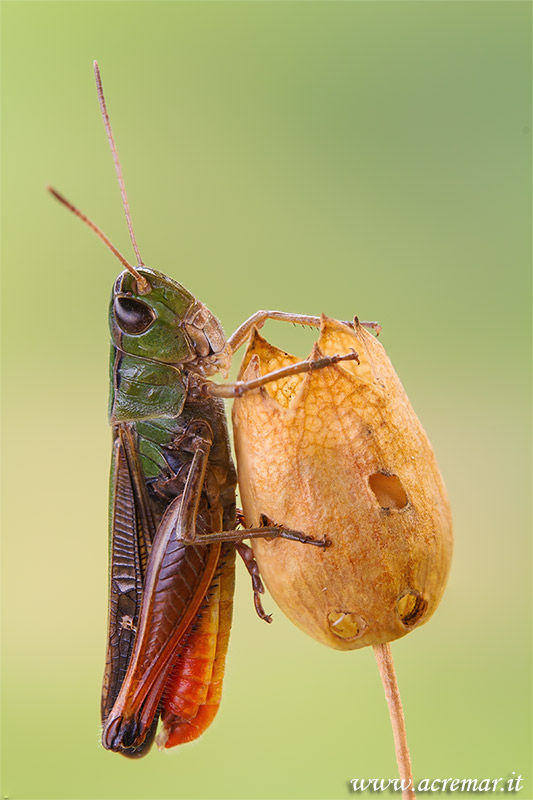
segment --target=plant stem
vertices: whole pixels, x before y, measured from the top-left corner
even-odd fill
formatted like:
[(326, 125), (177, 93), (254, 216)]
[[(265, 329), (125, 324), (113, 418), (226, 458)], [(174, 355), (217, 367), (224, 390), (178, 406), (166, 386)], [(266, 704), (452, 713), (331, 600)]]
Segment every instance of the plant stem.
[(416, 796), (414, 786), (409, 750), (407, 740), (402, 704), (393, 661), (390, 645), (387, 643), (373, 646), (389, 710), (392, 726), (397, 760), (402, 786), (409, 787), (402, 790), (402, 800), (415, 800)]

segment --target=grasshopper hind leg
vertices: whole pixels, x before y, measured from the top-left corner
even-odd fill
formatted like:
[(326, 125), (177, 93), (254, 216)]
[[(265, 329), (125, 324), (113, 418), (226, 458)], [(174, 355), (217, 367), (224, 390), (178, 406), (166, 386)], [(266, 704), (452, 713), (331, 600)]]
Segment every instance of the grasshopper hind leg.
[(104, 747), (131, 759), (135, 759), (143, 757), (152, 747), (155, 737), (159, 720), (159, 714), (156, 714), (151, 725), (140, 744), (128, 746), (129, 741), (134, 742), (138, 737), (137, 727), (130, 722), (128, 731), (121, 727), (122, 719), (118, 718), (114, 719), (110, 726), (106, 726)]

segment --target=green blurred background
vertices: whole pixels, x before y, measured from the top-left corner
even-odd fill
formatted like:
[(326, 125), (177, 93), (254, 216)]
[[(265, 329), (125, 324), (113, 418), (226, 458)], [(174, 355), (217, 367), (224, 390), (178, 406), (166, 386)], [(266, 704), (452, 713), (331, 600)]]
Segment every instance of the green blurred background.
[[(131, 252), (94, 86), (91, 60), (98, 58), (128, 187), (137, 236), (146, 262), (180, 280), (218, 315), (228, 333), (259, 307), (381, 320), (382, 339), (434, 444), (455, 511), (456, 549), (448, 592), (431, 623), (393, 645), (416, 778), (525, 776), (520, 798), (531, 798), (531, 699), (529, 382), (530, 260), (530, 3), (512, 2), (3, 2), (2, 78), (3, 142), (4, 502), (3, 797), (61, 800), (65, 798), (344, 798), (353, 777), (396, 777), (396, 766), (387, 710), (372, 651), (330, 652), (291, 626), (274, 607), (276, 623), (268, 627), (255, 618), (248, 577), (239, 566), (236, 610), (222, 706), (214, 726), (195, 744), (133, 763), (103, 751), (99, 744), (98, 704), (104, 653), (107, 579), (106, 497), (110, 436), (107, 426), (108, 293), (119, 266), (96, 238), (44, 192), (50, 182), (102, 226), (121, 250)], [(269, 324), (269, 337), (305, 357), (313, 337), (292, 327)]]

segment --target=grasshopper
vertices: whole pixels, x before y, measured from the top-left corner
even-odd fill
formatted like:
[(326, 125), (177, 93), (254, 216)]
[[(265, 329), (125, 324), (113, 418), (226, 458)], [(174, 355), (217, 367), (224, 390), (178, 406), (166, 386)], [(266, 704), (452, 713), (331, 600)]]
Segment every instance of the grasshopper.
[(55, 189), (48, 190), (97, 234), (125, 267), (114, 283), (109, 312), (111, 337), (109, 418), (113, 439), (110, 491), (110, 553), (108, 643), (101, 703), (103, 747), (130, 757), (144, 756), (154, 742), (159, 716), (163, 722), (157, 744), (169, 747), (196, 739), (208, 727), (218, 710), (232, 615), (235, 553), (239, 551), (251, 575), (256, 613), (270, 622), (261, 605), (262, 582), (250, 548), (242, 540), (254, 537), (281, 537), (322, 547), (329, 543), (272, 524), (250, 529), (240, 528), (235, 498), (236, 474), (232, 461), (222, 398), (236, 397), (283, 376), (323, 367), (358, 356), (354, 353), (300, 362), (249, 382), (217, 384), (209, 380), (217, 371), (227, 375), (233, 353), (269, 318), (318, 327), (319, 317), (262, 310), (251, 316), (227, 341), (217, 318), (177, 281), (143, 264), (133, 229), (125, 185), (105, 101), (98, 64), (93, 62), (100, 106), (117, 173), (124, 209), (137, 265), (131, 265), (99, 228)]

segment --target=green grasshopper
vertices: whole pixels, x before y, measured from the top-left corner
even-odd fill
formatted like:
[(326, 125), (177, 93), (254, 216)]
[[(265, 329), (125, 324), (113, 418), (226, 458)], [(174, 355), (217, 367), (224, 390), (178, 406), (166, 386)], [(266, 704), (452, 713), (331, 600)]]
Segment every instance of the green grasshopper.
[(259, 601), (263, 588), (251, 550), (242, 540), (253, 537), (282, 537), (323, 547), (329, 544), (267, 523), (262, 528), (240, 529), (235, 505), (236, 475), (232, 461), (222, 398), (234, 397), (284, 376), (323, 367), (358, 356), (354, 353), (300, 362), (252, 381), (218, 385), (208, 379), (217, 372), (227, 373), (233, 353), (245, 342), (252, 330), (271, 318), (318, 327), (320, 318), (260, 310), (243, 324), (227, 341), (216, 317), (178, 282), (144, 265), (135, 239), (124, 182), (107, 110), (97, 62), (94, 66), (99, 101), (115, 165), (137, 266), (132, 266), (94, 223), (54, 189), (49, 192), (93, 229), (124, 266), (113, 287), (109, 315), (111, 339), (109, 420), (114, 432), (110, 490), (110, 556), (108, 644), (101, 705), (103, 747), (133, 758), (146, 754), (154, 739), (159, 716), (164, 726), (157, 743), (169, 747), (197, 738), (208, 726), (218, 710), (232, 613), (235, 551), (240, 552), (251, 575), (257, 615), (270, 622)]

